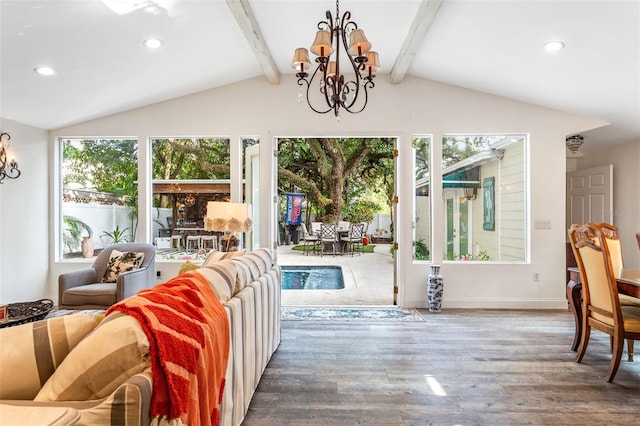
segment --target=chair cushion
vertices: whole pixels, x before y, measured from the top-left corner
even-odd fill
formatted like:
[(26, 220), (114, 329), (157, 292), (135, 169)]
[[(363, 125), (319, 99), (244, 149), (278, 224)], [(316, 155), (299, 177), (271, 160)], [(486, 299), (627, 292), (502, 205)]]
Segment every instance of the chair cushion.
[(140, 252), (121, 252), (117, 250), (113, 250), (110, 255), (102, 281), (104, 283), (114, 282), (114, 284), (121, 273), (137, 269), (140, 267), (144, 259), (144, 253)]
[(619, 298), (621, 306), (633, 306), (640, 307), (640, 299), (638, 298), (622, 294), (619, 294)]
[(116, 313), (107, 316), (96, 329), (83, 339), (69, 354), (48, 380), (33, 400), (38, 401), (84, 401), (107, 397), (130, 377), (142, 372), (150, 366), (149, 355), (149, 341), (136, 319), (127, 315)]
[(621, 307), (624, 323), (624, 328), (626, 332), (640, 333), (640, 308), (633, 306), (623, 306)]
[(78, 306), (89, 305), (110, 306), (116, 303), (116, 282), (112, 283), (98, 283), (78, 286), (67, 290), (63, 293), (60, 304), (66, 306)]
[(76, 346), (96, 325), (96, 316), (88, 314), (73, 314), (6, 328), (0, 329), (0, 365), (4, 374), (0, 374), (0, 400), (7, 399), (25, 399), (32, 400), (55, 370)]

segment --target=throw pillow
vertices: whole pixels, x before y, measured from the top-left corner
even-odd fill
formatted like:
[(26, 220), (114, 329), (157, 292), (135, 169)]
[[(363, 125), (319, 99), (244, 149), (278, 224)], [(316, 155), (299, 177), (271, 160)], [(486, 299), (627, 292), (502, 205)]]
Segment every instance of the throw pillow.
[(124, 314), (114, 313), (108, 316), (70, 352), (60, 366), (56, 369), (36, 396), (34, 401), (84, 401), (103, 398), (109, 395), (130, 377), (142, 372), (150, 366), (149, 355), (149, 342), (137, 319)]
[(54, 371), (59, 366), (69, 353), (96, 325), (96, 317), (89, 314), (72, 314), (53, 318), (46, 320), (0, 329), (0, 365), (2, 369), (0, 376), (0, 400), (9, 399), (32, 400)]
[(189, 261), (186, 261), (181, 267), (179, 271), (179, 275), (180, 275), (186, 272), (199, 269), (201, 267), (200, 266), (196, 264)]
[(117, 250), (112, 250), (102, 281), (104, 283), (111, 283), (115, 282), (121, 273), (137, 269), (140, 267), (144, 259), (144, 253), (128, 252), (121, 252)]

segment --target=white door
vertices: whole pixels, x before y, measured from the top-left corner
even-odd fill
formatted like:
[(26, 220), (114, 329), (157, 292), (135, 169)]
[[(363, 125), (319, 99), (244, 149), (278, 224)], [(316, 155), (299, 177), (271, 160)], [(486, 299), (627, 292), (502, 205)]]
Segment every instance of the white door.
[(567, 173), (567, 206), (566, 210), (567, 214), (567, 229), (573, 224), (581, 224), (589, 222), (598, 224), (604, 222), (609, 223), (613, 225), (613, 185), (612, 181), (613, 177), (613, 165), (606, 165)]
[(445, 197), (445, 209), (446, 227), (445, 231), (446, 239), (446, 260), (455, 260), (459, 259), (461, 255), (466, 255), (471, 254), (470, 225), (469, 203), (466, 198), (460, 197), (456, 190), (449, 190)]
[(247, 232), (246, 236), (247, 252), (260, 246), (260, 234), (259, 183), (260, 172), (259, 165), (259, 143), (245, 148), (245, 202), (252, 205), (252, 218), (253, 222), (251, 230)]

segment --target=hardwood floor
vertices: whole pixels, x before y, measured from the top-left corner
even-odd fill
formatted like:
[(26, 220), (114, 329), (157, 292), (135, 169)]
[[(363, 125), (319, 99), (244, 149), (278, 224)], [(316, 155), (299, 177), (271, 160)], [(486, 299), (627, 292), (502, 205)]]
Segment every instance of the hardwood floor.
[(445, 310), (437, 315), (422, 311), (425, 322), (349, 322), (283, 321), (281, 344), (266, 369), (251, 403), (244, 425), (524, 425), (630, 425), (640, 423), (640, 355), (633, 364), (626, 361), (626, 351), (614, 382), (609, 384), (604, 379), (610, 360), (608, 336), (594, 330), (582, 364), (574, 363), (575, 353), (570, 350), (574, 329), (572, 316), (566, 311)]

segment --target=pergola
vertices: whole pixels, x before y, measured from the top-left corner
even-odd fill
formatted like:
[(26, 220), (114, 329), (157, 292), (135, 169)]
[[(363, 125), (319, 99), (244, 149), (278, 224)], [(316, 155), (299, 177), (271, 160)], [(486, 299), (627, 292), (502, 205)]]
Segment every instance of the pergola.
[(214, 195), (214, 201), (224, 201), (229, 199), (230, 195), (230, 180), (226, 179), (206, 180), (208, 179), (192, 180), (166, 179), (168, 180), (152, 180), (152, 190), (154, 195), (166, 195), (171, 197), (173, 202), (173, 209), (172, 214), (173, 224), (177, 223), (177, 201), (183, 201), (190, 196), (194, 198), (194, 204), (201, 195)]

